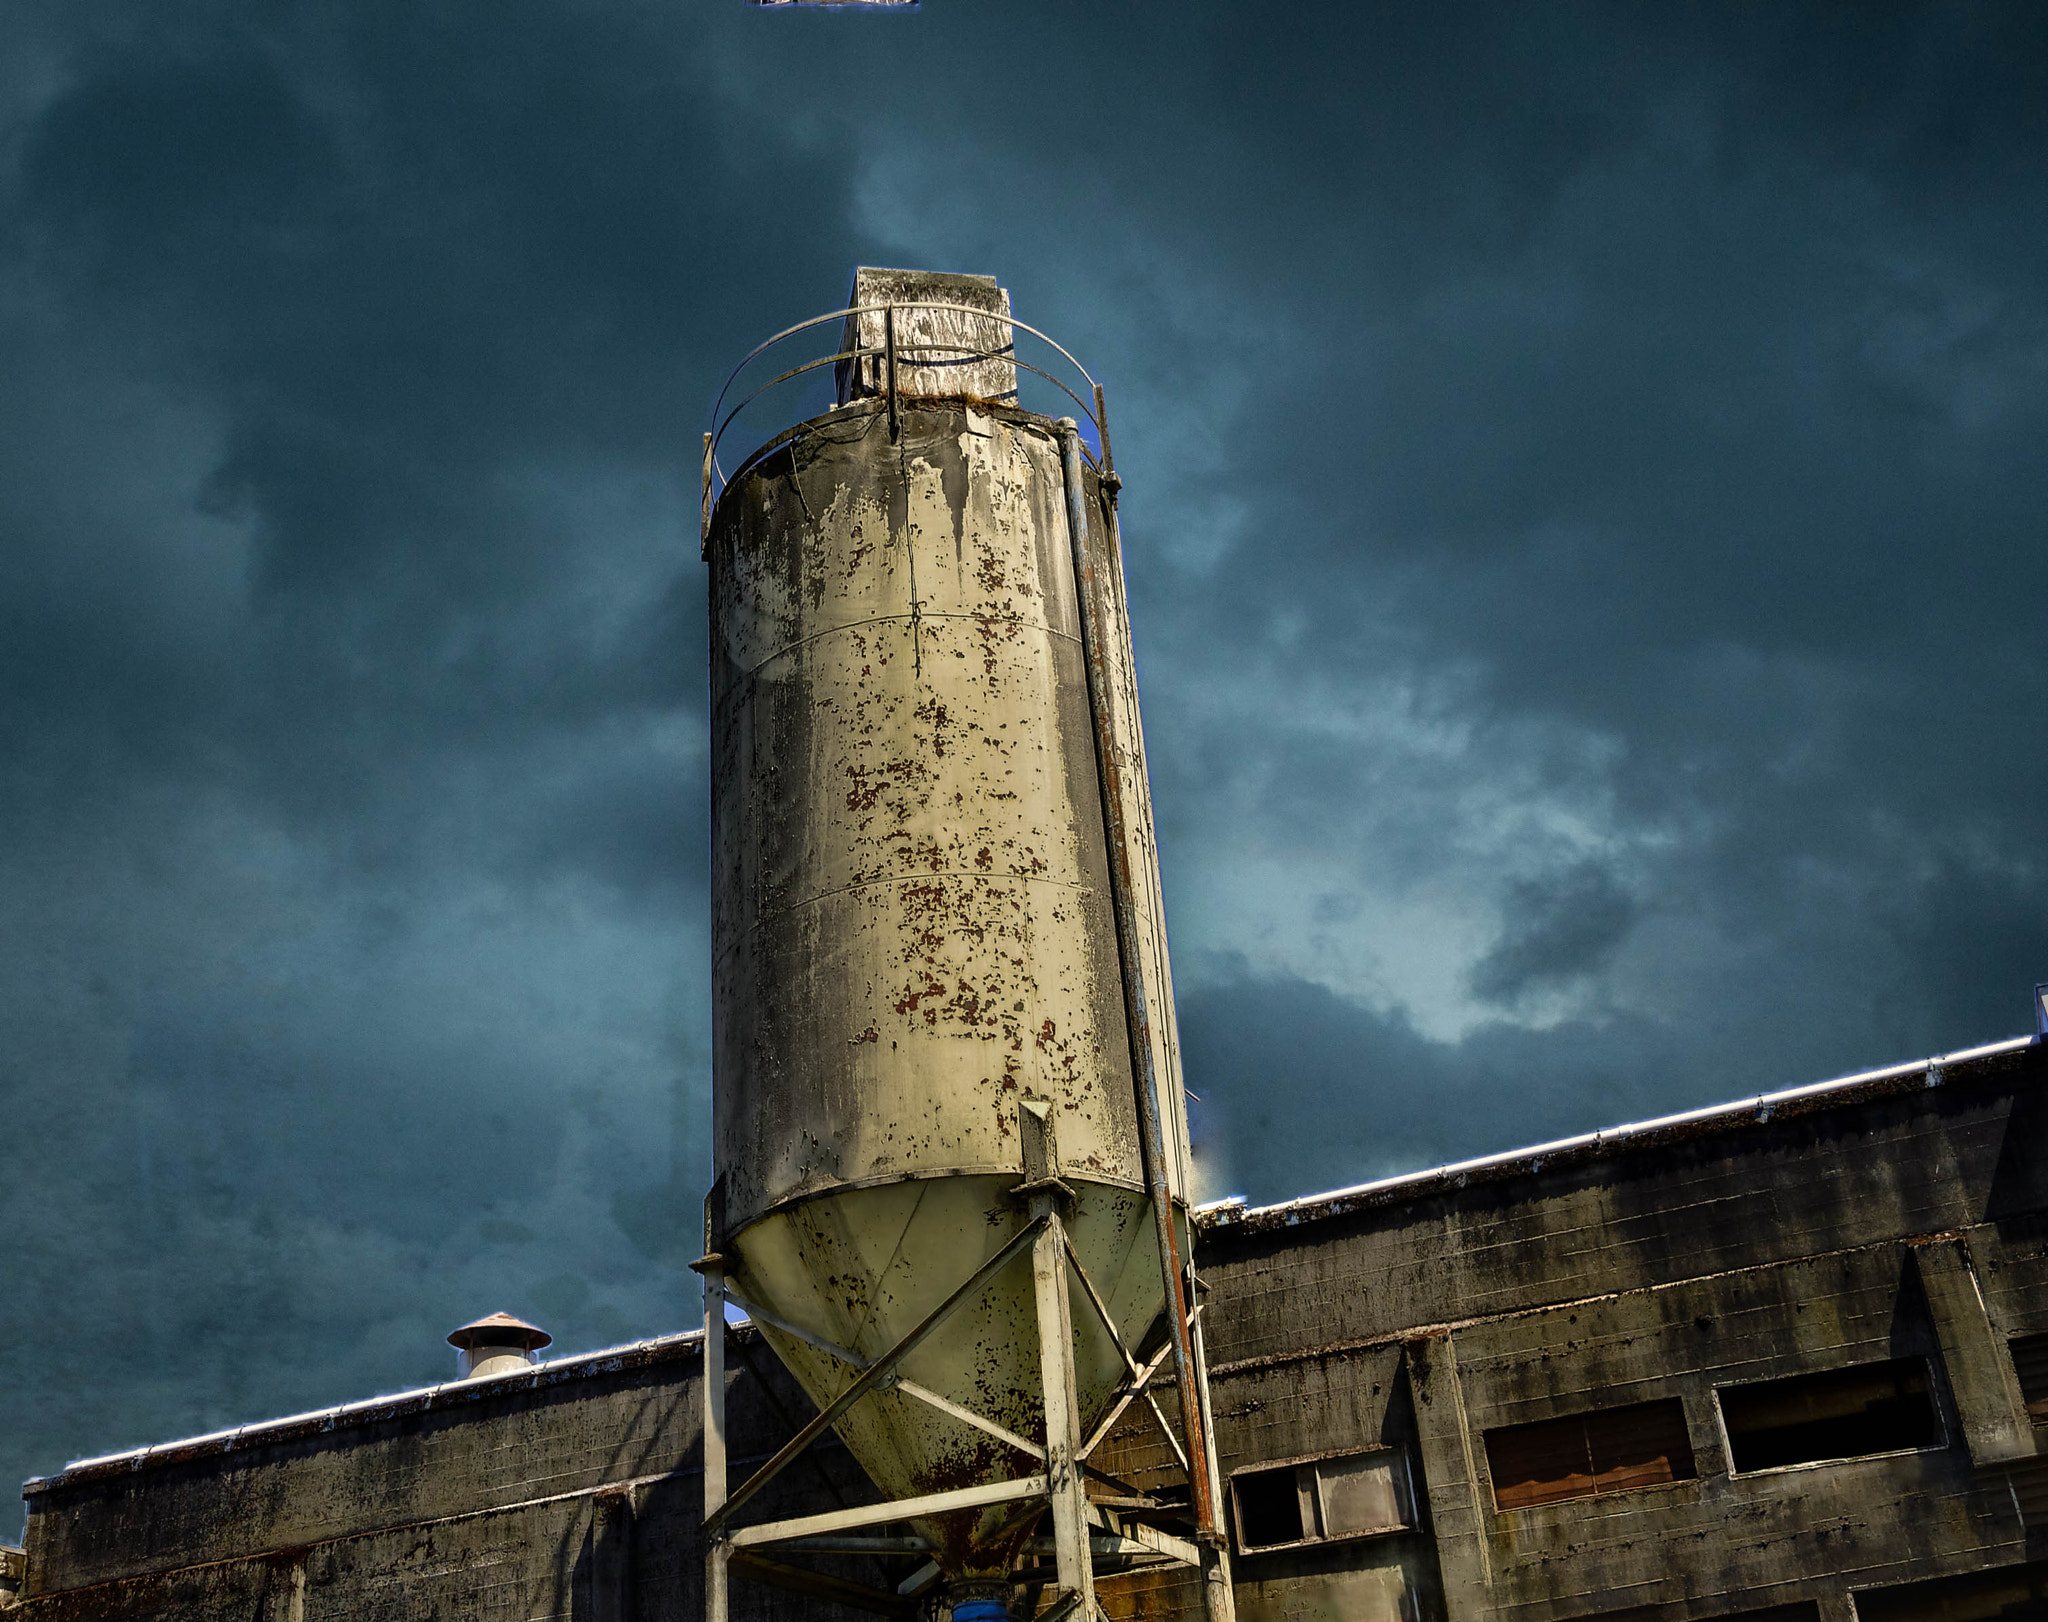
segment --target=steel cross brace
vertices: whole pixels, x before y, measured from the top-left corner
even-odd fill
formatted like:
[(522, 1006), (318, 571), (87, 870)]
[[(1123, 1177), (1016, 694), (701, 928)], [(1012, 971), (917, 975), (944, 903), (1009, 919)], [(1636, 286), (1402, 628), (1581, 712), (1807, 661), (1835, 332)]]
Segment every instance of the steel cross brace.
[(896, 1346), (862, 1370), (848, 1386), (795, 1434), (767, 1463), (707, 1514), (703, 1527), (706, 1538), (716, 1538), (733, 1515), (859, 1399), (880, 1386), (899, 1361), (913, 1351), (1012, 1261), (1035, 1245), (1050, 1215), (1035, 1215), (996, 1255), (986, 1262), (944, 1302), (899, 1341)]

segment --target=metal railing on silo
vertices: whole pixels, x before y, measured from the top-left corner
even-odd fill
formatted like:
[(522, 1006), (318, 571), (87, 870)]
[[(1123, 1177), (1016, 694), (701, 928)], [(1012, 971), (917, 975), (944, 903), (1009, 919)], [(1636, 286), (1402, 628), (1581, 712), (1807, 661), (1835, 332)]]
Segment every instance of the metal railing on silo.
[[(1042, 381), (1079, 408), (1083, 453), (1090, 466), (1103, 475), (1114, 474), (1103, 388), (1070, 352), (1044, 332), (1016, 319), (969, 305), (921, 301), (847, 306), (795, 324), (758, 344), (727, 374), (713, 404), (703, 440), (700, 540), (708, 534), (712, 510), (731, 478), (778, 441), (790, 426), (847, 401), (847, 379), (872, 373), (874, 381), (856, 397), (880, 398), (886, 405), (892, 438), (899, 432), (902, 400), (954, 396), (955, 392), (914, 388), (906, 383), (904, 372), (936, 370), (933, 356), (946, 355), (968, 365), (996, 360)], [(1010, 341), (995, 347), (953, 343), (922, 337), (897, 341), (901, 317), (913, 312), (946, 313), (1007, 330)], [(733, 396), (757, 361), (791, 340), (827, 327), (836, 322), (842, 342), (833, 352), (802, 361)], [(833, 367), (834, 397), (829, 403), (819, 398), (772, 415), (772, 427), (745, 421), (749, 409), (774, 398), (770, 392), (820, 373)], [(1077, 375), (1086, 397), (1053, 371), (1016, 354), (1018, 333), (1044, 344)], [(719, 458), (727, 435), (737, 428), (752, 441), (730, 475)], [(878, 345), (858, 342), (862, 316), (881, 315), (882, 340)], [(1010, 390), (1010, 398), (979, 396), (997, 404), (1024, 405), (1021, 390)]]

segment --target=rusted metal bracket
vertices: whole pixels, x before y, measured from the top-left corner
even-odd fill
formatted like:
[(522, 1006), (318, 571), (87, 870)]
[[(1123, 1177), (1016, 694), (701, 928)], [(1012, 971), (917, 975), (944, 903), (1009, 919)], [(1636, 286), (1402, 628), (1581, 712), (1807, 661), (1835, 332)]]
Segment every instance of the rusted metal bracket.
[(1091, 1522), (1108, 1534), (1142, 1546), (1145, 1550), (1182, 1564), (1200, 1567), (1203, 1562), (1202, 1551), (1195, 1545), (1149, 1526), (1126, 1520), (1097, 1506), (1091, 1509)]
[(910, 1353), (1009, 1264), (1032, 1247), (1049, 1218), (1043, 1215), (1034, 1217), (1005, 1246), (882, 1357), (869, 1364), (842, 1393), (818, 1413), (758, 1471), (705, 1516), (704, 1530), (708, 1537), (718, 1534), (732, 1515), (791, 1462), (856, 1401), (878, 1387), (897, 1362)]
[(1053, 1604), (1036, 1618), (1036, 1622), (1064, 1622), (1085, 1605), (1092, 1611), (1092, 1598), (1076, 1591), (1067, 1591), (1057, 1596)]

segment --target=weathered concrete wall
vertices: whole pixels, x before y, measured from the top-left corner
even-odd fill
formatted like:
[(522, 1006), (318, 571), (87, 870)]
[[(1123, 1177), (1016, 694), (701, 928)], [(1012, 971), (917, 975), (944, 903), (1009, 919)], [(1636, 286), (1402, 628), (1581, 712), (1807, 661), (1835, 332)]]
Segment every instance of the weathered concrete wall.
[[(1206, 1233), (1202, 1262), (1216, 1301), (1209, 1337), (1224, 1466), (1397, 1441), (1408, 1424), (1424, 1481), (1439, 1590), (1420, 1572), (1405, 1614), (1440, 1604), (1451, 1618), (1565, 1618), (1626, 1609), (1676, 1621), (1802, 1600), (1846, 1620), (1849, 1591), (2042, 1556), (2023, 1516), (2041, 1435), (2026, 1421), (2005, 1340), (2048, 1323), (2048, 1128), (2039, 1049), (1953, 1067), (1936, 1087), (1917, 1077), (1776, 1108), (1768, 1118), (1674, 1130), (1638, 1147), (1587, 1151), (1408, 1192), (1329, 1202), (1332, 1214), (1226, 1220)], [(1946, 1445), (1919, 1451), (1731, 1476), (1715, 1387), (1899, 1356), (1929, 1360)], [(1504, 1511), (1496, 1509), (1482, 1436), (1490, 1428), (1659, 1398), (1681, 1402), (1698, 1478), (1651, 1488)], [(1239, 1584), (1317, 1587), (1305, 1554), (1240, 1555)], [(1350, 1605), (1344, 1615), (1398, 1614)]]
[[(326, 1618), (576, 1619), (580, 1622), (667, 1622), (701, 1615), (700, 1336), (687, 1336), (543, 1370), (446, 1387), (332, 1416), (74, 1471), (30, 1488), (25, 1622), (158, 1617), (316, 1622)], [(736, 1470), (761, 1461), (809, 1410), (788, 1376), (746, 1331), (728, 1374)], [(789, 1514), (873, 1498), (842, 1448), (830, 1444), (764, 1494), (764, 1514)], [(751, 1615), (771, 1622), (804, 1622), (836, 1612), (795, 1596), (751, 1588)]]

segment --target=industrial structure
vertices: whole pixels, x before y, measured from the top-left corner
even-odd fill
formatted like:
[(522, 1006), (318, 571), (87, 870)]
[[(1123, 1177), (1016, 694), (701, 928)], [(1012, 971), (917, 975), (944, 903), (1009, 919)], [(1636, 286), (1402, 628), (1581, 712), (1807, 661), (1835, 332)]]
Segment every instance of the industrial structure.
[[(832, 406), (771, 439), (722, 481), (717, 449), (737, 404), (705, 435), (705, 555), (711, 567), (715, 1181), (707, 1206), (706, 1325), (737, 1299), (820, 1412), (761, 1472), (727, 1491), (717, 1378), (707, 1382), (707, 1618), (726, 1622), (726, 1567), (788, 1582), (768, 1551), (873, 1552), (902, 1542), (871, 1531), (880, 1520), (908, 1522), (956, 1616), (1001, 1617), (1038, 1523), (1052, 1530), (1051, 1616), (1094, 1611), (1092, 1544), (1137, 1548), (1205, 1570), (1209, 1622), (1232, 1622), (1187, 1231), (1188, 1146), (1159, 879), (1116, 532), (1116, 490), (1101, 389), (1060, 349), (1090, 395), (1041, 370), (1091, 417), (1093, 455), (1073, 417), (1050, 419), (1019, 407), (1019, 324), (993, 278), (861, 269), (847, 308), (779, 336), (836, 330), (838, 349), (781, 375), (834, 369)], [(730, 1530), (754, 1492), (831, 1425), (887, 1500), (880, 1507)], [(1091, 1451), (1132, 1401), (1155, 1417), (1185, 1476), (1181, 1495), (1125, 1494), (1107, 1507), (1084, 1488)], [(1148, 1382), (1164, 1359), (1180, 1418), (1169, 1420)], [(1192, 1520), (1197, 1542), (1161, 1532), (1158, 1516)]]
[[(1014, 318), (992, 278), (861, 270), (846, 309), (788, 330), (743, 364), (806, 336), (832, 346), (759, 385), (731, 384), (704, 439), (703, 549), (712, 577), (715, 1176), (704, 1221), (702, 1330), (537, 1364), (546, 1331), (498, 1313), (454, 1332), (462, 1378), (444, 1385), (73, 1465), (29, 1484), (26, 1546), (0, 1559), (25, 1618), (590, 1618), (610, 1622), (802, 1622), (833, 1617), (1361, 1622), (1936, 1622), (2048, 1614), (2048, 1047), (2028, 1038), (1275, 1206), (1190, 1208), (1187, 1130), (1102, 392), (1065, 351)], [(725, 468), (720, 450), (753, 401), (830, 382), (830, 397)], [(1027, 410), (1024, 390), (1064, 391), (1076, 414)]]

